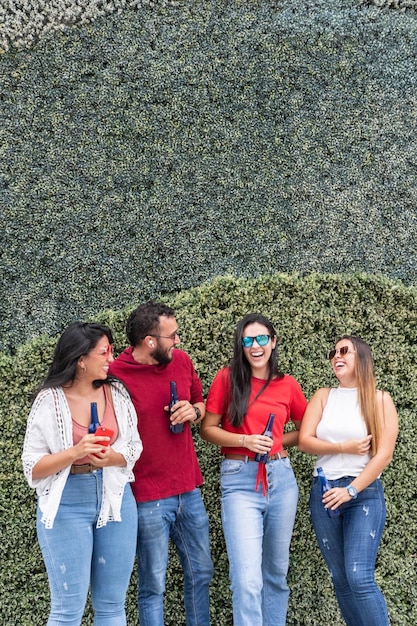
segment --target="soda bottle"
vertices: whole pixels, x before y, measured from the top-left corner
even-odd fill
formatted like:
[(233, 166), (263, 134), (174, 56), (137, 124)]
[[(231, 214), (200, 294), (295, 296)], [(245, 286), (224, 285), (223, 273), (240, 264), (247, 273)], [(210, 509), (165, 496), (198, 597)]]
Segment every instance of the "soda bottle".
[[(173, 412), (171, 407), (179, 401), (176, 383), (175, 381), (170, 381), (170, 396), (169, 409), (169, 413), (171, 416)], [(170, 422), (170, 429), (172, 433), (177, 434), (183, 432), (183, 423), (175, 424), (175, 425)]]
[(91, 421), (88, 430), (89, 433), (93, 434), (97, 431), (96, 430), (100, 425), (98, 418), (97, 406), (97, 402), (92, 402), (90, 405), (91, 417)]
[[(320, 483), (321, 489), (323, 495), (333, 487), (330, 484), (323, 471), (322, 467), (318, 467), (317, 471)], [(341, 514), (339, 509), (332, 510), (331, 508), (327, 508), (327, 513), (329, 517), (337, 517)]]
[[(270, 414), (264, 431), (262, 434), (264, 435), (272, 438), (272, 433), (274, 420), (275, 418), (275, 414), (271, 413)], [(258, 453), (255, 456), (255, 461), (266, 464), (268, 460), (268, 453), (264, 454)]]

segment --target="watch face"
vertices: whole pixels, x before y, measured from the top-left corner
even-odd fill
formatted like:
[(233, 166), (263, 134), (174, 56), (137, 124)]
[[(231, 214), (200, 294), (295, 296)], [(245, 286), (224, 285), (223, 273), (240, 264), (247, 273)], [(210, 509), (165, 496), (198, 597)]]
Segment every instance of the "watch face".
[(353, 486), (349, 486), (348, 488), (347, 486), (347, 490), (349, 494), (352, 498), (356, 498), (357, 494), (357, 490)]

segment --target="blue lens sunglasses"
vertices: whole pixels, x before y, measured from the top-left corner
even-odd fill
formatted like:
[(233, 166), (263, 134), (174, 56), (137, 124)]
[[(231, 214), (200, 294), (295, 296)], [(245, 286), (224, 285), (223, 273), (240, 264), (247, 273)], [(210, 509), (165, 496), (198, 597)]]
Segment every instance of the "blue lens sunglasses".
[(259, 346), (263, 347), (267, 345), (271, 337), (270, 335), (266, 334), (262, 334), (252, 337), (250, 336), (242, 337), (242, 346), (245, 348), (251, 348), (255, 340)]

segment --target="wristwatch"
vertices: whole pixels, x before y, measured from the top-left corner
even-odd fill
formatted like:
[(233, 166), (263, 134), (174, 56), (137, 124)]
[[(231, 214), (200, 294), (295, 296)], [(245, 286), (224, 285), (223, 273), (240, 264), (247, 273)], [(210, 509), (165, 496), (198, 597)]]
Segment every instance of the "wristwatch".
[(196, 421), (201, 418), (201, 409), (200, 411), (199, 407), (193, 405), (194, 411), (195, 409), (196, 416), (194, 421)]
[(352, 499), (356, 499), (358, 495), (358, 491), (357, 490), (354, 486), (350, 485), (346, 486), (348, 493), (351, 497)]

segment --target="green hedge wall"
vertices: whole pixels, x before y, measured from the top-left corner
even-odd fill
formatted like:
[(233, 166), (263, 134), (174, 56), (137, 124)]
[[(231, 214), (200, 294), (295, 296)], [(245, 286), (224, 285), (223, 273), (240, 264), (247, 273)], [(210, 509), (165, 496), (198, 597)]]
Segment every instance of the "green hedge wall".
[[(399, 411), (400, 431), (393, 462), (383, 474), (388, 510), (388, 519), (378, 559), (376, 575), (386, 597), (393, 626), (411, 626), (417, 623), (417, 497), (415, 475), (417, 456), (415, 441), (415, 409), (417, 397), (417, 290), (386, 279), (359, 274), (354, 276), (277, 274), (253, 279), (227, 277), (219, 278), (212, 283), (171, 295), (168, 302), (176, 309), (183, 347), (191, 354), (207, 391), (216, 370), (227, 363), (231, 355), (232, 333), (236, 322), (247, 312), (257, 310), (269, 315), (278, 329), (280, 365), (298, 379), (309, 398), (318, 386), (335, 384), (325, 354), (337, 337), (346, 332), (358, 332), (373, 348), (379, 386), (390, 392)], [(45, 336), (18, 348), (16, 355), (0, 354), (0, 420), (2, 425), (0, 444), (0, 502), (3, 557), (0, 563), (1, 622), (3, 626), (42, 626), (48, 607), (48, 586), (35, 536), (35, 496), (23, 480), (20, 456), (29, 405), (28, 395), (43, 377), (56, 340)], [(309, 519), (307, 502), (313, 458), (293, 449), (291, 458), (300, 488), (300, 500), (292, 544), (289, 578), (291, 593), (288, 620), (288, 626), (316, 626), (320, 624), (342, 624), (326, 570), (319, 554)], [(196, 445), (206, 481), (203, 491), (211, 522), (212, 551), (216, 567), (211, 599), (213, 626), (232, 626), (227, 561), (221, 527), (219, 497), (219, 453), (215, 447), (200, 440), (196, 431)], [(166, 626), (178, 626), (185, 623), (182, 606), (181, 571), (173, 553), (169, 569), (166, 605)], [(115, 331), (117, 352), (125, 346), (124, 325), (130, 307), (123, 310), (106, 310), (96, 318), (110, 325)], [(128, 599), (129, 625), (137, 625), (135, 588), (136, 580), (133, 576)], [(92, 626), (91, 612), (89, 608), (82, 626)]]
[[(32, 45), (44, 34), (51, 31), (60, 30), (76, 25), (85, 25), (101, 17), (128, 10), (142, 10), (144, 5), (150, 7), (171, 5), (175, 6), (179, 5), (179, 0), (56, 0), (50, 3), (41, 3), (37, 0), (25, 0), (24, 7), (19, 0), (8, 0), (7, 5), (0, 6), (0, 54), (6, 52), (11, 47), (23, 48)], [(378, 7), (388, 7), (404, 11), (417, 9), (417, 0), (357, 0), (357, 5), (374, 5)]]
[[(379, 273), (415, 286), (417, 218), (416, 149), (416, 70), (417, 12), (393, 11), (353, 0), (268, 0), (186, 1), (137, 4), (121, 2), (66, 2), (63, 14), (58, 0), (50, 8), (64, 32), (44, 32), (40, 40), (27, 49), (10, 48), (0, 59), (0, 156), (1, 270), (0, 347), (8, 351), (43, 332), (53, 334), (74, 318), (93, 315), (105, 307), (119, 309), (140, 297), (187, 289), (219, 275), (254, 276), (276, 271)], [(68, 29), (85, 6), (111, 11), (88, 24), (88, 18)], [(15, 3), (17, 24), (30, 23), (34, 2)], [(50, 26), (37, 15), (34, 24)]]

